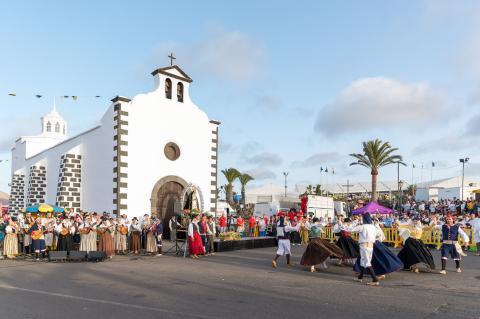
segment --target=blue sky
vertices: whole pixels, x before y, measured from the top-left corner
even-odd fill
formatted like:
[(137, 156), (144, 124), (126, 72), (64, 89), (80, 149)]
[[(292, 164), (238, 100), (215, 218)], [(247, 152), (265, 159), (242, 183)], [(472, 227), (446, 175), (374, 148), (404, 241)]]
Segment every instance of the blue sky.
[[(0, 13), (0, 67), (0, 117), (2, 125), (0, 140), (0, 159), (8, 159), (10, 149), (17, 136), (37, 134), (40, 129), (40, 116), (51, 109), (53, 96), (78, 95), (78, 100), (56, 100), (59, 111), (69, 122), (71, 136), (94, 125), (109, 104), (109, 99), (118, 94), (131, 97), (153, 89), (152, 70), (168, 64), (167, 53), (174, 51), (178, 63), (194, 80), (191, 90), (192, 100), (211, 117), (221, 121), (219, 168), (235, 167), (256, 177), (255, 184), (283, 183), (283, 171), (289, 171), (289, 184), (302, 183), (364, 181), (369, 179), (369, 170), (350, 166), (349, 152), (361, 152), (361, 141), (376, 138), (391, 141), (408, 164), (415, 163), (414, 181), (429, 180), (430, 164), (434, 160), (433, 179), (460, 174), (459, 157), (471, 157), (466, 174), (480, 176), (480, 58), (480, 3), (472, 1), (201, 1), (83, 1), (72, 4), (62, 1), (23, 1), (2, 6)], [(9, 191), (10, 165), (3, 162), (0, 166), (0, 190)], [(380, 180), (396, 179), (396, 167), (382, 168)], [(408, 167), (403, 169), (400, 177), (410, 183), (412, 170)], [(320, 166), (335, 169), (335, 175), (320, 175)], [(44, 98), (36, 99), (34, 94), (42, 94)], [(7, 96), (11, 92), (17, 93), (17, 97)], [(426, 169), (420, 172), (422, 161)]]

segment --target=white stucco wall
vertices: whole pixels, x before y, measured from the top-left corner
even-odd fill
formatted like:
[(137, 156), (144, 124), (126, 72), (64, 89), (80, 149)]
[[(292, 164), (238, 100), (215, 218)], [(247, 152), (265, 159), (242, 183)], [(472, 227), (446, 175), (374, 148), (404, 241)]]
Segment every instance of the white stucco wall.
[(26, 176), (26, 184), (25, 194), (27, 194), (29, 168), (34, 165), (40, 164), (45, 165), (47, 173), (46, 175), (47, 179), (46, 200), (47, 203), (55, 204), (56, 198), (61, 156), (66, 153), (78, 154), (82, 155), (82, 177), (81, 200), (81, 208), (85, 211), (95, 210), (96, 211), (113, 211), (113, 138), (114, 134), (113, 125), (113, 107), (109, 107), (101, 121), (101, 125), (76, 136), (66, 140), (31, 157), (22, 162), (21, 157), (22, 153), (21, 147), (17, 150), (13, 150), (12, 157), (20, 157), (13, 161), (12, 166), (18, 169), (19, 163), (22, 166)]

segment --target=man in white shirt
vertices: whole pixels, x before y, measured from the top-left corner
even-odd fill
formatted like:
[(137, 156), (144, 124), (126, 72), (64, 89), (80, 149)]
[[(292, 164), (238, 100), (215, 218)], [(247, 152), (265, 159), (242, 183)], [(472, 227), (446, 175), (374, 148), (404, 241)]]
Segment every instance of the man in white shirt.
[(290, 266), (291, 245), (290, 244), (290, 231), (298, 231), (298, 226), (300, 225), (298, 222), (297, 227), (293, 227), (285, 220), (285, 216), (282, 215), (277, 225), (277, 231), (278, 247), (275, 258), (272, 261), (272, 266), (277, 269), (277, 261), (279, 257), (285, 255), (287, 260), (287, 265)]
[(471, 220), (469, 223), (471, 225), (473, 234), (473, 240), (476, 244), (477, 250), (477, 256), (480, 256), (480, 213), (477, 212), (477, 217)]
[(360, 261), (361, 271), (356, 279), (362, 283), (365, 270), (369, 271), (373, 281), (366, 284), (377, 286), (379, 285), (379, 280), (375, 274), (371, 263), (373, 255), (373, 246), (378, 235), (378, 230), (376, 226), (372, 222), (371, 216), (368, 213), (363, 215), (363, 225), (356, 226), (351, 231), (359, 233), (360, 257)]

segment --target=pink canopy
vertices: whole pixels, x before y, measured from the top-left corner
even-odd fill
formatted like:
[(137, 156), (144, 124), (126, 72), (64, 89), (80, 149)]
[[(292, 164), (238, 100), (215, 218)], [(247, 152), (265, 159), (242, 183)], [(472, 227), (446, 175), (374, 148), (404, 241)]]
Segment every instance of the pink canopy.
[(375, 202), (369, 202), (369, 203), (362, 207), (358, 209), (352, 211), (352, 214), (356, 215), (359, 214), (364, 214), (368, 213), (373, 214), (389, 214), (394, 213), (394, 210), (386, 207), (382, 206)]

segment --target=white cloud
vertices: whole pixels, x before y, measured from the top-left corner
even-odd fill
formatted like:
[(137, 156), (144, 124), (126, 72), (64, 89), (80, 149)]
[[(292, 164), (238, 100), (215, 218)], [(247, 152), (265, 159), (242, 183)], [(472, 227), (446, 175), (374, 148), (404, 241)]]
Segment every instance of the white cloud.
[(267, 152), (263, 152), (252, 156), (245, 159), (245, 162), (255, 165), (262, 166), (266, 165), (267, 166), (276, 166), (280, 165), (283, 161), (283, 159), (278, 155), (273, 153)]
[(313, 155), (309, 157), (304, 160), (298, 161), (294, 161), (291, 166), (294, 167), (310, 167), (323, 165), (323, 166), (327, 165), (328, 166), (331, 162), (335, 162), (339, 160), (341, 157), (340, 153), (334, 152), (328, 152), (324, 153), (318, 153)]
[(433, 90), (427, 83), (404, 83), (394, 79), (383, 77), (373, 77), (369, 78), (363, 78), (352, 83), (341, 92), (334, 103), (321, 109), (316, 119), (315, 130), (331, 137), (339, 134), (351, 132), (398, 126), (420, 127), (431, 123), (436, 120), (443, 119), (448, 113), (447, 104), (443, 95)]
[(256, 168), (254, 169), (248, 170), (246, 173), (252, 176), (255, 180), (260, 181), (258, 180), (274, 179), (276, 178), (276, 174), (272, 171), (270, 169), (264, 168)]
[(189, 70), (196, 75), (215, 79), (219, 81), (227, 81), (238, 83), (260, 78), (264, 75), (265, 51), (263, 44), (241, 31), (229, 31), (221, 27), (210, 28), (205, 38), (195, 43), (187, 44), (168, 43), (157, 46), (154, 51), (153, 57), (148, 60), (151, 68), (159, 67), (158, 61), (167, 61), (167, 55), (173, 51), (176, 58), (175, 63)]

